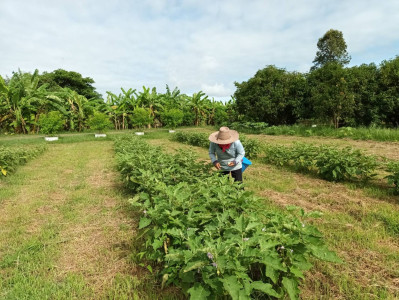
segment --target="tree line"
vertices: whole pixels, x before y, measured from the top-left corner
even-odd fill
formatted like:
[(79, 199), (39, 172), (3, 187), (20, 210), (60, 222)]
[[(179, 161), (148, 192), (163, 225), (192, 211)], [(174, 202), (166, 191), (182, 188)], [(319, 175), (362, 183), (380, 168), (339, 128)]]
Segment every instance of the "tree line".
[(40, 131), (41, 120), (56, 111), (65, 131), (82, 131), (89, 127), (91, 117), (100, 113), (107, 117), (116, 130), (147, 126), (152, 127), (170, 126), (227, 125), (233, 122), (264, 122), (270, 125), (286, 125), (304, 122), (329, 124), (337, 128), (341, 126), (370, 126), (399, 127), (399, 56), (393, 59), (384, 61), (378, 66), (373, 63), (350, 67), (346, 67), (350, 59), (342, 32), (331, 29), (317, 43), (318, 51), (308, 73), (292, 72), (270, 65), (260, 70), (249, 80), (235, 84), (236, 90), (231, 100), (225, 103), (211, 99), (201, 91), (190, 95), (182, 94), (178, 88), (171, 89), (166, 85), (166, 93), (160, 93), (154, 88), (144, 87), (140, 90), (122, 88), (118, 94), (107, 92), (105, 99), (95, 89), (93, 79), (74, 72), (61, 69), (40, 74), (37, 69), (32, 73), (18, 71), (4, 79), (0, 75), (0, 132), (35, 133)]
[(142, 90), (131, 89), (122, 89), (118, 95), (107, 91), (106, 100), (98, 93), (93, 85), (95, 81), (76, 72), (59, 69), (49, 73), (45, 72), (41, 75), (37, 69), (33, 74), (26, 72), (14, 72), (11, 78), (3, 79), (0, 75), (0, 131), (20, 133), (36, 133), (40, 131), (41, 120), (50, 114), (54, 120), (53, 112), (57, 112), (59, 118), (63, 119), (63, 131), (82, 131), (89, 127), (89, 119), (99, 113), (106, 115), (116, 129), (127, 129), (146, 126), (151, 127), (187, 125), (188, 126), (204, 124), (209, 125), (216, 125), (230, 122), (229, 117), (232, 113), (232, 102), (225, 103), (211, 99), (201, 91), (190, 95), (182, 94), (178, 88), (172, 89), (166, 86), (166, 93), (160, 93), (154, 88), (143, 87)]
[(294, 124), (302, 121), (315, 122), (332, 125), (336, 128), (343, 126), (372, 126), (399, 127), (399, 56), (393, 59), (384, 61), (378, 66), (373, 63), (350, 67), (344, 67), (350, 62), (350, 57), (346, 50), (346, 44), (341, 31), (330, 29), (317, 43), (318, 50), (310, 71), (306, 73), (292, 72), (270, 65), (256, 72), (254, 76), (247, 81), (236, 83), (235, 100), (235, 109), (238, 114), (237, 118), (241, 121), (265, 122), (271, 125)]

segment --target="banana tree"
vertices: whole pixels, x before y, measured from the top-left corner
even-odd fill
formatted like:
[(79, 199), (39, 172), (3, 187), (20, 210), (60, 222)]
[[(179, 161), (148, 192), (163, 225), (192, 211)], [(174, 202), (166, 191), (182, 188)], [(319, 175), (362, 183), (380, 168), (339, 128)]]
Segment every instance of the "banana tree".
[(68, 88), (63, 88), (63, 89), (51, 95), (47, 96), (47, 98), (53, 100), (52, 106), (54, 107), (54, 104), (57, 103), (57, 105), (62, 103), (64, 105), (61, 107), (57, 106), (55, 108), (65, 115), (68, 119), (67, 124), (68, 122), (69, 129), (74, 130), (77, 125), (78, 131), (82, 131), (84, 128), (84, 122), (88, 115), (87, 111), (89, 108), (92, 109), (90, 104), (86, 97), (79, 94), (75, 91)]
[(15, 132), (27, 133), (32, 130), (34, 132), (37, 119), (41, 112), (41, 108), (46, 101), (47, 92), (45, 85), (38, 87), (39, 77), (39, 73), (37, 69), (33, 74), (19, 72), (14, 73), (8, 85), (6, 85), (2, 77), (0, 80), (0, 92), (4, 111), (7, 111), (0, 119), (0, 123), (7, 121), (10, 126), (14, 127)]
[(106, 107), (107, 111), (106, 111), (109, 116), (113, 121), (115, 129), (118, 129), (119, 125), (118, 118), (118, 106), (120, 102), (121, 96), (121, 94), (117, 95), (111, 92), (107, 91), (107, 96)]
[(131, 88), (127, 91), (122, 88), (121, 87), (122, 95), (120, 95), (120, 102), (117, 109), (118, 110), (118, 114), (122, 116), (122, 129), (127, 129), (128, 127), (128, 123), (126, 119), (130, 112), (132, 113), (135, 107), (137, 107), (137, 96), (136, 89)]
[(201, 117), (206, 118), (206, 113), (208, 96), (206, 96), (204, 92), (200, 91), (198, 93), (194, 93), (190, 99), (190, 105), (192, 108), (195, 114), (195, 126), (199, 126), (200, 121)]
[[(155, 121), (156, 119), (159, 123), (160, 121), (160, 115), (163, 110), (163, 108), (162, 104), (160, 100), (160, 96), (157, 92), (155, 87), (153, 87), (150, 93), (150, 88), (145, 88), (147, 87), (143, 86), (143, 91), (138, 93), (137, 99), (138, 105), (144, 108), (148, 108), (150, 110), (150, 114)], [(151, 127), (151, 124), (149, 124), (148, 127)]]
[(168, 85), (166, 85), (166, 93), (160, 95), (160, 101), (163, 107), (168, 110), (171, 109), (181, 109), (181, 104), (182, 104), (180, 100), (182, 99), (180, 92), (180, 90), (176, 87), (172, 92), (170, 89)]

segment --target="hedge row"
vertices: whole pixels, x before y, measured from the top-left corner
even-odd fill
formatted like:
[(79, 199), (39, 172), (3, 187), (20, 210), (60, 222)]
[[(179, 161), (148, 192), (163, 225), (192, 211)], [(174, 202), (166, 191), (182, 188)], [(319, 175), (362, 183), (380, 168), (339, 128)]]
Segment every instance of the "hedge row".
[(139, 256), (161, 268), (162, 286), (173, 284), (178, 286), (192, 299), (257, 299), (284, 298), (288, 295), (292, 299), (299, 299), (299, 285), (304, 277), (303, 272), (311, 268), (310, 256), (326, 261), (339, 262), (338, 257), (326, 247), (319, 231), (313, 226), (307, 223), (308, 218), (317, 216), (317, 213), (306, 213), (297, 207), (290, 207), (290, 213), (284, 214), (264, 210), (257, 199), (249, 192), (244, 190), (240, 184), (234, 182), (227, 176), (209, 172), (210, 166), (197, 162), (195, 156), (186, 152), (173, 155), (164, 154), (160, 148), (150, 146), (138, 138), (118, 138), (115, 143), (118, 167), (128, 187), (137, 194), (129, 202), (142, 213), (139, 223), (139, 235), (143, 250)]

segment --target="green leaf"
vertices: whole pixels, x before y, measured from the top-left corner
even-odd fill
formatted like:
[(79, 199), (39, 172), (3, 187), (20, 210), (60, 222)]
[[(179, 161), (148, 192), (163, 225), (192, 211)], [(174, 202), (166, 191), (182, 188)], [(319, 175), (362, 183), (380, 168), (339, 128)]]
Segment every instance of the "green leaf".
[(239, 294), (240, 296), (240, 291), (243, 287), (239, 281), (238, 281), (236, 276), (229, 276), (223, 279), (222, 278), (223, 285), (226, 291), (229, 293), (233, 300), (238, 300), (240, 299)]
[(271, 266), (270, 265), (266, 267), (266, 276), (270, 278), (273, 282), (273, 283), (277, 283), (278, 278), (279, 276), (279, 272)]
[(274, 256), (265, 255), (264, 257), (263, 255), (262, 262), (266, 265), (266, 269), (269, 266), (277, 270), (286, 271), (286, 267), (283, 266), (281, 262), (279, 257), (278, 256), (272, 257)]
[(245, 231), (244, 230), (244, 219), (242, 214), (236, 221), (236, 225), (235, 223), (234, 228), (241, 232)]
[(139, 228), (140, 229), (147, 227), (149, 224), (150, 226), (151, 221), (152, 220), (144, 217), (142, 217), (141, 219), (140, 217)]
[(279, 298), (280, 296), (273, 288), (271, 284), (265, 283), (261, 281), (256, 281), (251, 283), (251, 288), (257, 290), (261, 291), (264, 293), (273, 297), (275, 297)]
[(195, 281), (195, 276), (196, 270), (195, 272), (194, 270), (189, 272), (183, 273), (185, 272), (180, 272), (180, 275), (179, 275), (182, 282), (187, 283), (194, 283)]
[(252, 222), (248, 224), (245, 229), (246, 232), (262, 224), (258, 222)]
[(285, 277), (284, 277), (282, 281), (283, 286), (286, 290), (291, 300), (294, 300), (299, 299), (299, 290), (297, 285), (298, 285), (296, 281), (292, 279)]
[(210, 292), (203, 287), (203, 286), (198, 283), (195, 283), (193, 287), (192, 287), (187, 291), (190, 295), (190, 300), (206, 300), (207, 298), (210, 294)]
[(292, 266), (291, 268), (290, 266), (290, 272), (296, 276), (297, 277), (304, 279), (304, 276), (302, 271), (301, 271), (297, 268)]

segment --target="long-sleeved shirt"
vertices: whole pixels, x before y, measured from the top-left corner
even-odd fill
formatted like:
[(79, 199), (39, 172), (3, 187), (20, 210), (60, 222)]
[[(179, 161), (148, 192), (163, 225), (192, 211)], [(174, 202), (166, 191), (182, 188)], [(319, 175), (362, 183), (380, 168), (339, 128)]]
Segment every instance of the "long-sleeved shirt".
[[(210, 142), (209, 153), (210, 160), (213, 164), (216, 160), (220, 163), (222, 170), (227, 171), (234, 171), (242, 168), (242, 160), (245, 154), (244, 148), (241, 142), (238, 140), (231, 144), (229, 148), (224, 153), (217, 143)], [(235, 162), (235, 165), (231, 167), (227, 166), (229, 162)]]

